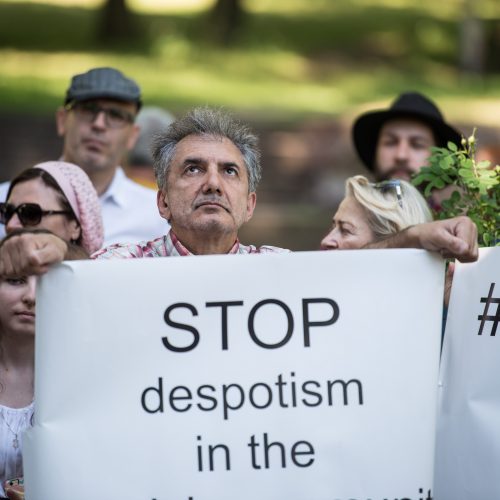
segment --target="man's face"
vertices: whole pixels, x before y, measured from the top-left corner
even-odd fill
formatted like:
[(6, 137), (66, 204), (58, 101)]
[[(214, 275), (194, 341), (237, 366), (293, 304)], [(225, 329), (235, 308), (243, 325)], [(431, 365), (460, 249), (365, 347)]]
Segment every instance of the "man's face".
[(435, 141), (431, 128), (419, 121), (407, 118), (391, 120), (385, 123), (381, 129), (376, 147), (375, 168), (375, 174), (378, 180), (384, 180), (392, 178), (397, 178), (409, 181), (411, 176), (419, 171), (421, 167), (425, 166), (430, 155), (430, 147), (435, 146)]
[(252, 217), (256, 201), (256, 194), (248, 192), (248, 175), (241, 152), (229, 139), (210, 136), (190, 135), (181, 140), (177, 146), (166, 181), (166, 187), (158, 193), (158, 205), (161, 215), (170, 221), (172, 228), (181, 241), (185, 242), (216, 235), (227, 236), (236, 239), (238, 228)]
[(125, 122), (121, 127), (112, 127), (103, 111), (98, 112), (92, 120), (92, 115), (85, 106), (105, 109), (112, 112), (125, 113), (135, 117), (136, 109), (136, 104), (104, 99), (97, 99), (76, 104), (75, 108), (70, 110), (59, 108), (56, 117), (58, 134), (64, 138), (63, 159), (81, 166), (90, 176), (95, 173), (114, 170), (120, 164), (125, 153), (134, 146), (138, 133), (138, 127), (129, 122)]

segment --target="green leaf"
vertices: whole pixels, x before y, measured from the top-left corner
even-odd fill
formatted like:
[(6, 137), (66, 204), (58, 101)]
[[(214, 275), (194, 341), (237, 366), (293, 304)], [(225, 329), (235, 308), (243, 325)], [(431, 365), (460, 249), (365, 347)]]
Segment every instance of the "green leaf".
[(437, 177), (433, 174), (429, 173), (418, 174), (413, 180), (412, 178), (412, 182), (414, 185), (418, 185), (424, 182), (434, 182), (435, 178)]
[(467, 179), (474, 177), (474, 173), (470, 170), (466, 168), (460, 168), (458, 173), (462, 178)]
[(446, 210), (452, 210), (453, 208), (453, 203), (450, 201), (452, 200), (446, 199), (448, 200), (443, 200), (441, 203), (442, 208)]
[(442, 173), (442, 169), (440, 165), (440, 164), (438, 165), (433, 165), (431, 168), (432, 171), (435, 175), (440, 176)]
[(465, 157), (464, 158), (462, 161), (462, 167), (470, 170), (473, 171), (473, 163), (472, 159)]
[(490, 167), (491, 163), (489, 160), (484, 160), (482, 161), (481, 161), (476, 164), (476, 168), (479, 169), (487, 169)]
[(483, 171), (479, 172), (479, 176), (480, 178), (484, 178), (484, 177), (496, 179), (498, 181), (500, 181), (497, 173), (491, 170), (485, 170), (487, 171)]
[(479, 186), (479, 182), (475, 177), (471, 177), (471, 178), (464, 179), (465, 184), (470, 188), (475, 189), (477, 189)]
[(452, 151), (455, 152), (459, 149), (458, 148), (456, 144), (450, 141), (447, 144), (447, 148)]
[(461, 195), (459, 191), (457, 190), (458, 191), (453, 191), (450, 198), (451, 201), (456, 204), (457, 203), (461, 200)]
[(441, 158), (437, 164), (442, 170), (446, 170), (449, 169), (449, 162), (446, 160), (449, 160), (449, 158), (443, 158), (442, 160)]

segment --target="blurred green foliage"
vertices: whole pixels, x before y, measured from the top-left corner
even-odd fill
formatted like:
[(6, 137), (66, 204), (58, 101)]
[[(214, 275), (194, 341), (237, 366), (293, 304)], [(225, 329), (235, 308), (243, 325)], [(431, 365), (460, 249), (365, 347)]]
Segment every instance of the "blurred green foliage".
[[(457, 68), (460, 10), (461, 0), (407, 2), (400, 0), (289, 0), (282, 2), (256, 0), (245, 4), (247, 11), (243, 24), (230, 48), (218, 46), (210, 35), (218, 27), (208, 23), (208, 12), (156, 14), (134, 12), (141, 36), (113, 46), (99, 44), (96, 37), (99, 10), (32, 3), (0, 2), (0, 108), (46, 112), (60, 103), (69, 75), (99, 65), (114, 65), (138, 79), (148, 100), (168, 107), (174, 111), (196, 104), (222, 104), (250, 113), (254, 111), (272, 114), (279, 119), (281, 112), (288, 119), (312, 114), (341, 113), (353, 106), (373, 98), (390, 99), (403, 89), (413, 88), (439, 96), (496, 96), (500, 75), (494, 72), (481, 79), (462, 79)], [(483, 0), (487, 32), (492, 32), (500, 19), (500, 3)]]

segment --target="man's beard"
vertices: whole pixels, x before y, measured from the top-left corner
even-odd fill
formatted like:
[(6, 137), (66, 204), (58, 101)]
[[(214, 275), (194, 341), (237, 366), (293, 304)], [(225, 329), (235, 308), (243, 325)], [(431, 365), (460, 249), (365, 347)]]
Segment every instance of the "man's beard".
[(382, 173), (383, 172), (376, 172), (375, 176), (378, 183), (379, 182), (389, 180), (395, 178), (400, 178), (396, 177), (396, 173), (400, 173), (401, 171), (407, 173), (410, 179), (415, 173), (409, 169), (406, 164), (399, 164), (401, 165), (396, 165), (392, 167), (387, 171)]

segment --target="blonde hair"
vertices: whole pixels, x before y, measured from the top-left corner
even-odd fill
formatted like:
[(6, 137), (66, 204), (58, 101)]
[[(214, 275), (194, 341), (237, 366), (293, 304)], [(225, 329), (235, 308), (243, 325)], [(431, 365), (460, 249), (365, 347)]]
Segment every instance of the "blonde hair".
[(401, 191), (401, 201), (397, 196), (396, 187), (388, 183), (372, 184), (365, 176), (357, 175), (347, 179), (345, 186), (346, 196), (352, 197), (365, 209), (368, 224), (375, 236), (376, 240), (379, 240), (399, 232), (412, 225), (433, 221), (431, 212), (425, 200), (416, 188), (406, 181), (399, 180)]

